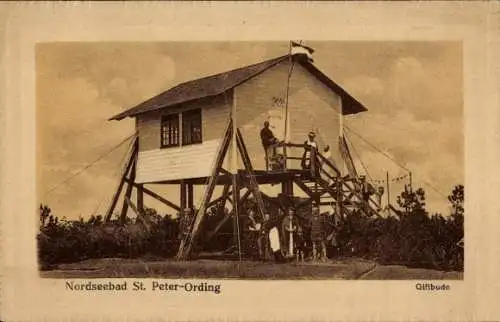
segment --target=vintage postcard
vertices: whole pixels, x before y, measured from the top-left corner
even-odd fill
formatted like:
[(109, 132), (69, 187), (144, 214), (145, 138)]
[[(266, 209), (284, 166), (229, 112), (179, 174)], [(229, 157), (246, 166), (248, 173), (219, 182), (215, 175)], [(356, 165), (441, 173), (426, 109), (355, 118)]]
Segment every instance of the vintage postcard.
[(7, 321), (56, 319), (67, 320), (121, 319), (136, 320), (437, 320), (470, 321), (500, 318), (498, 309), (492, 306), (500, 291), (494, 278), (498, 262), (495, 213), (500, 205), (496, 199), (499, 121), (496, 58), (500, 6), (486, 2), (441, 4), (421, 3), (296, 3), (218, 3), (209, 5), (144, 3), (4, 5), (3, 64), (7, 72), (3, 87), (2, 201), (2, 319)]

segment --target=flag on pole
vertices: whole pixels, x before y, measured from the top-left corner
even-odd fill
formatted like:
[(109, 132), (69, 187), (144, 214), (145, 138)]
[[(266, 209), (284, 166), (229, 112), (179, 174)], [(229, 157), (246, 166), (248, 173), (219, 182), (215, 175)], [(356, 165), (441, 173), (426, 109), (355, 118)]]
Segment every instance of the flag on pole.
[(312, 53), (313, 54), (314, 53), (314, 49), (313, 48), (294, 41), (291, 41), (291, 54), (305, 54), (312, 63), (313, 61)]
[(312, 54), (314, 53), (314, 49), (312, 47), (304, 45), (305, 44), (294, 42), (296, 41), (291, 41), (292, 48), (293, 47), (301, 47), (308, 51), (311, 55)]

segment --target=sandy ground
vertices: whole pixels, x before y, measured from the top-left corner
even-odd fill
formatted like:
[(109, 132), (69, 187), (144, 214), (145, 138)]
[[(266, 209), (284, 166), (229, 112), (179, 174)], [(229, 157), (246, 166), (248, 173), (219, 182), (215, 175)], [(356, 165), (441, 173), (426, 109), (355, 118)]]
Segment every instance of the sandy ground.
[(106, 259), (93, 259), (71, 264), (61, 264), (56, 270), (42, 271), (41, 276), (47, 278), (188, 278), (248, 279), (299, 279), (304, 280), (323, 279), (356, 280), (354, 279), (376, 280), (463, 280), (463, 272), (444, 272), (435, 270), (410, 268), (394, 265), (384, 266), (371, 261), (359, 259), (354, 259), (331, 261), (327, 263), (289, 263), (283, 264), (249, 261), (243, 261), (199, 260), (187, 262), (180, 262), (172, 260), (154, 261), (145, 261), (137, 259), (128, 259), (110, 258)]

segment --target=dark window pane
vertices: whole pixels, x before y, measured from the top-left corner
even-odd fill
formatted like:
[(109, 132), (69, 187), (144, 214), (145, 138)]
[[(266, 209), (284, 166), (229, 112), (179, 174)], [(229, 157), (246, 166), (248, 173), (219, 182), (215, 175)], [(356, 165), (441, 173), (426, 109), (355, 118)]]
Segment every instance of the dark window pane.
[(202, 135), (201, 128), (202, 124), (201, 119), (201, 109), (197, 109), (195, 110), (183, 112), (182, 119), (183, 124), (182, 128), (182, 132), (183, 145), (188, 145), (202, 142)]
[(176, 113), (176, 115), (172, 115), (162, 116), (161, 121), (161, 147), (167, 147), (178, 146), (179, 144), (178, 131), (179, 133), (179, 117)]

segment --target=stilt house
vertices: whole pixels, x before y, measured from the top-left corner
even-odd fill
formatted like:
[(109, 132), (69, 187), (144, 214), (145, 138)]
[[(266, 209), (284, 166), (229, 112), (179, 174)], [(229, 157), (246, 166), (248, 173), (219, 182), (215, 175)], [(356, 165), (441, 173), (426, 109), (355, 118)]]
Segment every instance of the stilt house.
[[(298, 54), (291, 57), (286, 55), (256, 64), (180, 84), (130, 109), (112, 117), (111, 120), (120, 120), (126, 117), (135, 117), (139, 141), (139, 148), (136, 177), (136, 183), (146, 183), (208, 177), (215, 159), (217, 150), (222, 140), (228, 120), (232, 114), (235, 125), (241, 132), (255, 170), (266, 170), (260, 134), (264, 121), (269, 121), (276, 137), (289, 142), (302, 143), (307, 139), (307, 134), (312, 130), (316, 131), (319, 143), (335, 146), (341, 133), (341, 115), (353, 114), (365, 111), (365, 107), (310, 62), (306, 55)], [(226, 159), (225, 169), (232, 173), (244, 166), (239, 158), (235, 168)], [(293, 162), (288, 167), (298, 169), (301, 162)], [(334, 153), (333, 158), (340, 163), (340, 155)], [(286, 104), (288, 104), (288, 117), (286, 113)], [(285, 126), (288, 133), (285, 139)]]
[[(199, 211), (194, 222), (190, 239), (186, 244), (188, 248), (197, 236), (205, 211), (214, 200), (212, 196), (215, 185), (225, 185), (224, 193), (217, 199), (228, 198), (232, 187), (234, 214), (238, 216), (237, 206), (240, 199), (240, 189), (247, 189), (257, 200), (262, 206), (262, 198), (269, 198), (259, 192), (259, 184), (282, 184), (282, 193), (293, 197), (293, 186), (298, 186), (310, 196), (310, 202), (322, 202), (321, 198), (325, 195), (330, 198), (329, 202), (339, 209), (354, 204), (354, 198), (359, 197), (353, 184), (344, 183), (346, 173), (342, 173), (348, 152), (337, 143), (342, 136), (342, 120), (344, 116), (366, 111), (365, 107), (315, 66), (308, 55), (301, 53), (292, 53), (255, 64), (179, 84), (111, 118), (118, 121), (131, 116), (136, 119), (137, 140), (134, 152), (117, 193), (125, 182), (129, 183), (124, 209), (129, 205), (140, 212), (142, 208), (142, 192), (146, 193), (181, 211), (186, 207), (196, 207)], [(310, 131), (315, 131), (319, 145), (317, 155), (321, 156), (321, 148), (326, 145), (333, 147), (331, 159), (314, 166), (324, 168), (325, 164), (332, 169), (328, 180), (321, 180), (313, 173), (305, 179), (301, 163), (305, 142)], [(278, 152), (285, 161), (280, 168), (267, 171), (260, 134), (264, 121), (269, 121), (274, 135), (283, 143), (278, 146)], [(143, 187), (151, 183), (180, 184), (181, 198), (179, 205)], [(201, 205), (193, 205), (193, 185), (203, 185), (206, 191)], [(138, 189), (138, 208), (129, 201), (132, 186)], [(179, 251), (180, 257), (189, 253), (189, 249)], [(109, 216), (114, 208), (114, 203), (110, 208)]]

